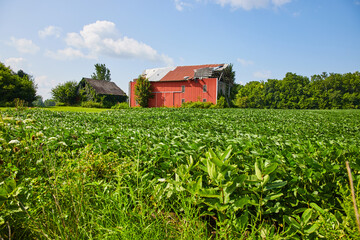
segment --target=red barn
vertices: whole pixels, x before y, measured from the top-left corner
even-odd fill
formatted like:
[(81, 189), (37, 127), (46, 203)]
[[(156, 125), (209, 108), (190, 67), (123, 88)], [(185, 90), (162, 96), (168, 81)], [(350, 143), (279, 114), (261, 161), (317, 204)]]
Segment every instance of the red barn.
[[(149, 107), (160, 107), (164, 106), (169, 107), (180, 107), (183, 102), (195, 101), (210, 102), (216, 105), (217, 101), (217, 97), (220, 90), (225, 88), (225, 83), (221, 82), (221, 73), (229, 64), (209, 64), (207, 65), (183, 66), (162, 68), (150, 69), (145, 70), (142, 75), (147, 78), (148, 78), (151, 84), (154, 97), (149, 100)], [(138, 106), (135, 99), (135, 89), (136, 79), (129, 84), (130, 104), (131, 107)]]

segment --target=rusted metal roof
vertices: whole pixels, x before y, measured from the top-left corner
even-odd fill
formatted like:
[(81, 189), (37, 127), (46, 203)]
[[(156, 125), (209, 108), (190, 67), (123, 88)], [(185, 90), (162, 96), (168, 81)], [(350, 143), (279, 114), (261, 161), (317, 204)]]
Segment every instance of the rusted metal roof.
[(175, 68), (175, 69), (167, 73), (160, 81), (177, 81), (189, 79), (193, 79), (194, 78), (195, 70), (206, 68), (216, 68), (224, 66), (226, 64), (208, 64), (207, 65), (203, 65), (183, 66), (179, 66)]
[(83, 80), (87, 82), (96, 92), (97, 94), (112, 95), (124, 96), (126, 95), (124, 91), (119, 88), (114, 82), (111, 82), (103, 80), (99, 80), (87, 78), (83, 78)]

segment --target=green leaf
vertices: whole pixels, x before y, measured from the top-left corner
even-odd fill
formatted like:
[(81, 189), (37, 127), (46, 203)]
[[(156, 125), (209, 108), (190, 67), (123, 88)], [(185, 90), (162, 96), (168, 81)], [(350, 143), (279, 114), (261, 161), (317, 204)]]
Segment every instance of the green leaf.
[(226, 160), (230, 157), (232, 151), (232, 147), (230, 144), (226, 150), (220, 157), (220, 161), (224, 162)]
[(0, 226), (4, 224), (5, 223), (4, 219), (0, 216)]
[(301, 220), (301, 222), (303, 226), (307, 225), (307, 224), (311, 218), (312, 214), (312, 209), (307, 209), (307, 211), (306, 209), (302, 215)]
[(262, 186), (267, 184), (270, 179), (270, 176), (269, 175), (265, 175), (262, 182), (261, 183)]
[(201, 189), (199, 190), (199, 194), (201, 197), (212, 198), (220, 198), (219, 189), (217, 188), (213, 188), (211, 189)]
[(263, 179), (262, 176), (261, 172), (258, 166), (258, 164), (259, 163), (255, 162), (255, 174), (258, 179), (261, 180)]
[(217, 166), (220, 167), (223, 165), (223, 162), (219, 160), (219, 159), (215, 152), (210, 148), (208, 152), (209, 156), (209, 158), (207, 158)]
[(208, 159), (207, 160), (207, 172), (210, 178), (210, 179), (215, 180), (217, 176), (217, 173), (215, 164)]
[(198, 193), (201, 188), (202, 190), (202, 176), (199, 176), (196, 183), (195, 188), (195, 192)]
[(222, 212), (229, 208), (229, 205), (225, 205), (221, 204), (219, 199), (209, 198), (207, 199), (205, 199), (204, 203), (210, 207), (208, 210), (211, 211), (213, 209), (218, 210), (216, 211)]
[(278, 165), (277, 163), (273, 163), (269, 165), (264, 169), (264, 175), (270, 174), (274, 171), (275, 171), (278, 166)]
[(310, 206), (314, 209), (322, 214), (326, 213), (325, 212), (324, 210), (315, 203), (310, 203)]
[(236, 176), (234, 180), (233, 180), (236, 185), (242, 184), (247, 178), (247, 175), (241, 174), (243, 175), (237, 176)]
[(256, 175), (249, 175), (246, 180), (246, 183), (254, 183), (259, 182), (259, 180)]
[(0, 187), (0, 200), (6, 200), (7, 198), (8, 193), (6, 189), (4, 187)]
[(277, 194), (272, 194), (268, 196), (265, 197), (264, 200), (274, 200), (284, 195), (282, 194), (284, 193), (279, 193)]
[(242, 209), (243, 207), (249, 203), (249, 198), (247, 197), (243, 197), (243, 198), (236, 200), (233, 204), (234, 211), (237, 211), (238, 209)]
[(16, 181), (13, 179), (9, 179), (5, 181), (5, 184), (7, 192), (10, 193), (16, 188)]
[(296, 230), (300, 230), (301, 229), (301, 225), (294, 219), (295, 218), (289, 217), (290, 223), (291, 221), (291, 226), (295, 228)]
[(319, 226), (316, 222), (315, 224), (307, 226), (308, 227), (305, 227), (304, 231), (306, 234), (310, 234), (316, 231), (319, 227)]
[(264, 190), (270, 190), (272, 189), (284, 187), (287, 183), (287, 181), (278, 180), (265, 186)]

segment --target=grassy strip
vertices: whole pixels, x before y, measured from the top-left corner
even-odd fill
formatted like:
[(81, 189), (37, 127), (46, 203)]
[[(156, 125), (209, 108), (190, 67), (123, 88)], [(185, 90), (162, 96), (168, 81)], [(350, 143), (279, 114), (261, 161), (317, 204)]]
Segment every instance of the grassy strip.
[(106, 111), (110, 110), (111, 109), (99, 108), (86, 108), (82, 107), (64, 106), (54, 106), (56, 107), (52, 107), (42, 108), (44, 109), (52, 111), (58, 111), (75, 112), (83, 112), (94, 113)]

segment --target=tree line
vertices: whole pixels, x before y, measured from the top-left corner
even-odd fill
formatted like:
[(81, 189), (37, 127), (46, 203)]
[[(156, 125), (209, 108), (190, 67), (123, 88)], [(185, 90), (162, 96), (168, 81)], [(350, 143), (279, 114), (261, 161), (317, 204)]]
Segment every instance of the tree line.
[[(360, 109), (360, 72), (340, 74), (336, 73), (323, 73), (318, 75), (314, 75), (310, 78), (288, 72), (282, 80), (274, 79), (269, 79), (266, 81), (251, 81), (242, 86), (234, 83), (235, 75), (231, 65), (229, 69), (229, 81), (225, 82), (232, 88), (226, 94), (228, 105), (243, 108), (262, 108), (285, 109)], [(43, 102), (42, 97), (36, 95), (36, 91), (37, 87), (32, 76), (21, 70), (15, 72), (0, 62), (0, 106), (14, 106), (16, 100), (21, 100), (30, 105), (42, 106), (53, 105), (57, 102), (73, 105), (78, 103), (79, 99), (77, 89), (79, 84), (73, 81), (69, 81), (54, 87), (51, 92), (54, 99)], [(105, 64), (95, 64), (95, 72), (90, 76), (94, 79), (110, 81), (111, 79), (110, 70), (106, 68)], [(141, 95), (139, 90), (142, 88), (139, 85), (135, 95)], [(141, 98), (136, 100), (141, 102)]]
[(268, 79), (266, 82), (262, 81), (251, 81), (244, 85), (236, 86), (239, 89), (233, 102), (237, 107), (244, 108), (262, 108), (285, 109), (360, 109), (360, 72), (342, 74), (334, 73), (323, 73), (319, 75), (314, 75), (310, 78), (288, 72), (282, 80), (272, 79)]

